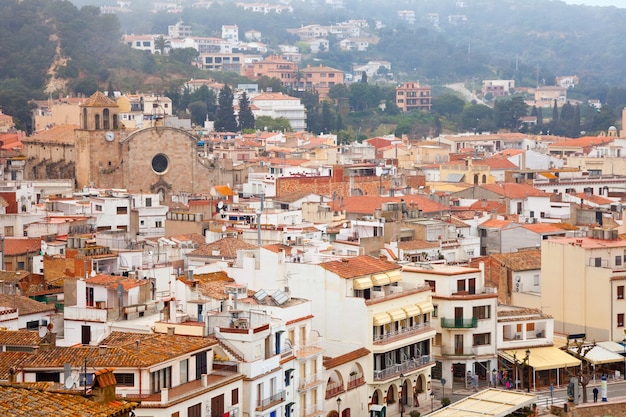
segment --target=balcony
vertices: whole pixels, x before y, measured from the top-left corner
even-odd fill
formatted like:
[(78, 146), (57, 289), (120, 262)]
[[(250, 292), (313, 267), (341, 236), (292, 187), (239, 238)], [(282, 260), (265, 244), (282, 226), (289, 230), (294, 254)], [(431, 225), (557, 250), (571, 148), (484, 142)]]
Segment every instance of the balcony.
[(345, 392), (345, 390), (341, 381), (332, 381), (330, 382), (329, 382), (326, 388), (325, 395), (325, 399), (328, 399), (338, 395), (344, 392)]
[(65, 306), (64, 311), (64, 318), (68, 320), (88, 321), (95, 322), (106, 322), (108, 317), (108, 311), (106, 308), (86, 307), (69, 306)]
[(403, 373), (405, 374), (424, 367), (435, 364), (433, 358), (429, 355), (424, 355), (417, 358), (409, 360), (400, 364), (394, 365), (383, 370), (374, 370), (374, 381), (380, 381), (396, 377)]
[(456, 319), (440, 318), (440, 324), (442, 328), (461, 329), (468, 329), (477, 328), (478, 322), (478, 318), (464, 319)]
[(299, 390), (306, 390), (321, 384), (322, 383), (323, 383), (322, 375), (318, 374), (314, 374), (306, 377), (302, 379), (300, 379), (299, 384)]
[(353, 389), (366, 383), (363, 375), (361, 374), (357, 374), (348, 381), (347, 388), (349, 390)]
[(321, 354), (323, 351), (323, 345), (322, 340), (317, 340), (319, 341), (309, 344), (303, 345), (299, 345), (294, 348), (294, 355), (298, 360), (306, 359), (312, 356)]
[(257, 401), (257, 405), (256, 406), (255, 411), (263, 411), (284, 401), (285, 399), (285, 391), (283, 390), (275, 394), (271, 395), (271, 396)]
[(404, 338), (419, 334), (434, 329), (430, 326), (430, 322), (425, 322), (410, 327), (406, 327), (396, 331), (390, 332), (385, 333), (380, 335), (374, 335), (373, 339), (373, 343), (378, 345), (393, 342), (398, 340)]
[(324, 412), (323, 408), (323, 404), (324, 403), (321, 402), (305, 407), (304, 412), (304, 416), (302, 417), (312, 417)]

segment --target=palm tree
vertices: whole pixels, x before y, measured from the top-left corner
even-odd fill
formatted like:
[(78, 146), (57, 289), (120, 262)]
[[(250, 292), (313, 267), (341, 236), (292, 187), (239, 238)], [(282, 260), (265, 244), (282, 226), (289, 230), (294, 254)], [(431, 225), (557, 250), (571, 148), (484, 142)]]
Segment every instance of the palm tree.
[(171, 48), (171, 42), (167, 39), (164, 38), (163, 35), (159, 35), (154, 41), (155, 49), (159, 51), (161, 55), (164, 55), (167, 51), (167, 50)]

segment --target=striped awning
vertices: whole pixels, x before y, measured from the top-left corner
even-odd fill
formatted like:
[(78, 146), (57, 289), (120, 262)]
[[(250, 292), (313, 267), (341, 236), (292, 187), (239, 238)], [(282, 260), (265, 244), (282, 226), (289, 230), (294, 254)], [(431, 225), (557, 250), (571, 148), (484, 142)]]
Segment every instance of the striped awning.
[(389, 276), (390, 283), (398, 282), (402, 280), (402, 275), (400, 271), (401, 270), (395, 270), (387, 273), (388, 278)]
[(374, 285), (375, 286), (381, 286), (386, 285), (390, 283), (390, 280), (388, 275), (383, 273), (384, 274), (376, 274), (372, 276), (372, 281)]
[(353, 284), (353, 289), (356, 290), (362, 290), (370, 288), (372, 288), (373, 284), (371, 278), (369, 277), (363, 277), (365, 278), (360, 278), (354, 279)]
[(373, 324), (376, 326), (380, 326), (391, 323), (391, 317), (386, 313), (378, 313), (373, 315)]
[(420, 309), (416, 305), (410, 304), (412, 305), (407, 305), (402, 307), (402, 309), (406, 314), (407, 317), (412, 317), (420, 315), (421, 313)]
[(432, 303), (428, 302), (424, 302), (416, 304), (419, 309), (420, 309), (422, 314), (426, 314), (430, 312), (434, 311), (434, 307)]
[(395, 309), (397, 310), (392, 310), (387, 312), (393, 321), (399, 321), (405, 319), (406, 319), (406, 314), (404, 310), (400, 309)]

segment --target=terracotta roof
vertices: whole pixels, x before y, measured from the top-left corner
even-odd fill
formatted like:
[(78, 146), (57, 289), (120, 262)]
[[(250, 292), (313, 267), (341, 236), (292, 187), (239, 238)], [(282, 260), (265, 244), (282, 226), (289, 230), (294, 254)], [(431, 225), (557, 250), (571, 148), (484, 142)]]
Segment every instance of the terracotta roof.
[(93, 95), (88, 98), (82, 103), (82, 107), (118, 107), (117, 103), (113, 100), (100, 91), (96, 91)]
[(539, 196), (548, 197), (551, 195), (530, 185), (524, 183), (520, 183), (500, 182), (502, 183), (490, 184), (483, 184), (479, 186), (482, 188), (491, 191), (506, 198), (521, 199), (530, 196)]
[(41, 339), (38, 333), (38, 331), (34, 331), (22, 329), (23, 330), (0, 330), (0, 346), (38, 346)]
[(103, 286), (109, 289), (113, 290), (117, 289), (119, 285), (122, 285), (124, 290), (126, 291), (133, 288), (144, 285), (148, 285), (149, 282), (146, 280), (133, 278), (122, 276), (114, 275), (100, 274), (86, 279), (85, 282), (92, 285), (96, 285)]
[(403, 241), (399, 242), (399, 248), (403, 250), (428, 249), (429, 248), (439, 248), (440, 246), (438, 241), (433, 242), (422, 240), (413, 240), (409, 241)]
[(550, 148), (571, 147), (577, 147), (586, 148), (594, 146), (601, 145), (613, 142), (615, 138), (607, 136), (601, 137), (589, 136), (576, 138), (564, 140), (553, 143), (547, 146)]
[(111, 417), (125, 415), (137, 407), (137, 403), (122, 401), (116, 401), (108, 403), (97, 402), (84, 397), (81, 393), (76, 393), (53, 391), (49, 391), (39, 388), (26, 386), (21, 384), (12, 386), (1, 384), (0, 389), (0, 414), (5, 417), (22, 416), (42, 416), (46, 415), (60, 417), (80, 416), (85, 417)]
[(343, 258), (339, 260), (322, 263), (319, 265), (327, 271), (337, 274), (340, 278), (352, 278), (400, 269), (396, 263), (367, 255), (362, 255), (349, 258)]
[(560, 233), (564, 233), (564, 229), (553, 224), (547, 223), (543, 223), (525, 224), (525, 223), (520, 225), (526, 229), (534, 232), (540, 234)]
[(292, 100), (296, 100), (300, 101), (299, 98), (289, 96), (282, 93), (270, 92), (266, 92), (254, 97), (250, 99), (251, 103), (258, 101), (277, 101)]
[(509, 227), (510, 226), (515, 224), (513, 221), (509, 220), (490, 219), (483, 223), (478, 226), (479, 228), (492, 229), (505, 229)]
[(326, 369), (330, 369), (338, 366), (358, 359), (368, 355), (372, 352), (365, 348), (360, 348), (358, 349), (339, 356), (327, 359), (323, 361), (323, 365)]
[(0, 281), (2, 281), (6, 283), (17, 283), (21, 281), (23, 279), (31, 275), (28, 271), (0, 271)]
[(537, 249), (533, 249), (531, 250), (526, 250), (515, 252), (494, 254), (490, 256), (506, 267), (514, 271), (541, 270), (541, 250)]
[(41, 250), (41, 239), (17, 238), (5, 238), (4, 243), (5, 256), (12, 256), (21, 255), (38, 252)]
[(277, 244), (268, 244), (263, 246), (262, 245), (263, 249), (276, 253), (278, 253), (281, 251), (288, 253), (290, 252), (292, 248), (290, 246), (279, 243), (275, 243)]
[(75, 141), (74, 138), (74, 130), (79, 129), (79, 125), (67, 124), (52, 127), (46, 130), (40, 131), (29, 137), (23, 139), (22, 142), (27, 143), (35, 142), (36, 143), (45, 143), (64, 144), (73, 145)]
[(257, 246), (236, 238), (230, 237), (226, 237), (212, 243), (203, 245), (187, 254), (190, 256), (197, 256), (217, 258), (236, 259), (238, 250), (243, 250), (256, 249)]
[(592, 194), (588, 195), (585, 193), (576, 193), (572, 194), (569, 194), (575, 196), (585, 201), (588, 201), (595, 204), (600, 205), (607, 205), (611, 204), (615, 202), (614, 200), (611, 200), (601, 196)]
[(432, 201), (425, 196), (415, 195), (407, 195), (400, 197), (368, 196), (346, 196), (342, 201), (341, 205), (339, 205), (339, 200), (332, 201), (328, 203), (333, 210), (344, 210), (348, 213), (355, 213), (369, 215), (373, 215), (376, 209), (382, 209), (383, 203), (392, 202), (400, 203), (403, 198), (409, 210), (413, 207), (420, 209), (424, 213), (437, 213), (443, 211), (448, 211), (448, 207)]
[(477, 165), (488, 166), (492, 170), (497, 170), (516, 169), (519, 167), (507, 159), (502, 157), (493, 157), (491, 158), (485, 159), (477, 161), (473, 161), (473, 165)]
[(0, 306), (9, 307), (17, 307), (19, 316), (48, 312), (54, 312), (55, 309), (54, 305), (50, 305), (36, 301), (30, 298), (24, 296), (16, 295), (0, 294)]
[(203, 274), (193, 274), (193, 281), (188, 279), (188, 277), (184, 276), (178, 277), (179, 280), (189, 287), (195, 287), (203, 296), (218, 300), (224, 300), (228, 299), (228, 294), (225, 293), (224, 289), (226, 284), (235, 282), (234, 278), (230, 278), (226, 272), (222, 271)]
[(486, 200), (484, 201), (480, 200), (471, 204), (469, 207), (470, 210), (477, 210), (491, 212), (500, 213), (504, 214), (507, 210), (506, 204), (493, 200)]
[(29, 357), (33, 353), (27, 352), (6, 351), (8, 352), (0, 352), (0, 380), (8, 380), (11, 373), (11, 368), (18, 369), (21, 363), (25, 358)]

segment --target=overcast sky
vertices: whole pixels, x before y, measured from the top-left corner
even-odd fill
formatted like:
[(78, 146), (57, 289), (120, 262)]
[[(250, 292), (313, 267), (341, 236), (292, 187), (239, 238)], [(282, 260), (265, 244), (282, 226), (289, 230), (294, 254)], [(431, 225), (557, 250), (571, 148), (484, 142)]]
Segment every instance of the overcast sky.
[(626, 0), (564, 0), (565, 3), (572, 4), (583, 4), (593, 6), (614, 6), (622, 8), (626, 8)]

